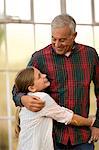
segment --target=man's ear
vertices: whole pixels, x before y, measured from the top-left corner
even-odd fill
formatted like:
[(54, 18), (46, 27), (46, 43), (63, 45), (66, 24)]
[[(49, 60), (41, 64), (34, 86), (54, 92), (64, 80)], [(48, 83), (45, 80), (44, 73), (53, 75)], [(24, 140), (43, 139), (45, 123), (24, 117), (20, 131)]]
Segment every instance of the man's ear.
[(36, 90), (34, 86), (29, 86), (28, 89), (30, 92), (36, 92)]
[(74, 33), (73, 33), (72, 37), (72, 41), (74, 41), (77, 35), (77, 32), (76, 32)]
[(74, 40), (76, 38), (77, 34), (77, 32), (75, 32), (74, 35)]

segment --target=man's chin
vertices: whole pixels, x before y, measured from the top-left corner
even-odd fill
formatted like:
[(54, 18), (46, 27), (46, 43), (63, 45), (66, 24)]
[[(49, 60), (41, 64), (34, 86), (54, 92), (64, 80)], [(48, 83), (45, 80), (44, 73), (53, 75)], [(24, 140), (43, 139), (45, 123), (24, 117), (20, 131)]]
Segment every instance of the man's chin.
[(56, 53), (60, 55), (64, 55), (65, 53), (65, 52), (60, 50), (56, 50)]

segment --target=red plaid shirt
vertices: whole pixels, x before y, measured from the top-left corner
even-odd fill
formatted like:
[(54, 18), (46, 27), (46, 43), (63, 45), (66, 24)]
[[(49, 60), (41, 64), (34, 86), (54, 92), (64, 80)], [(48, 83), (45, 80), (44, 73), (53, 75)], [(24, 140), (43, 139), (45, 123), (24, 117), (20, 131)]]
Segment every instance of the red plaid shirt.
[[(45, 91), (52, 96), (59, 105), (66, 107), (73, 110), (75, 114), (76, 113), (82, 116), (87, 117), (88, 117), (89, 110), (90, 104), (90, 93), (89, 95), (90, 89), (90, 84), (91, 80), (93, 80), (95, 87), (95, 92), (97, 99), (97, 109), (96, 120), (94, 124), (94, 126), (99, 127), (99, 67), (98, 56), (95, 50), (91, 47), (83, 45), (74, 42), (74, 46), (72, 52), (69, 57), (68, 57), (64, 55), (60, 55), (56, 54), (54, 48), (53, 50), (52, 45), (49, 45), (43, 49), (39, 51), (37, 51), (33, 54), (29, 63), (28, 66), (34, 66), (40, 70), (43, 73), (47, 74), (48, 78), (51, 83), (50, 87)], [(71, 144), (74, 144), (73, 145), (87, 142), (90, 138), (90, 129), (87, 127), (77, 127), (70, 125), (66, 126), (62, 123), (54, 122), (54, 134), (57, 142), (64, 143), (62, 144), (67, 144), (67, 143), (70, 138)], [(16, 105), (19, 105), (20, 99), (20, 94), (22, 94), (23, 93), (16, 94), (16, 91), (14, 87), (13, 92), (13, 98), (15, 102)]]

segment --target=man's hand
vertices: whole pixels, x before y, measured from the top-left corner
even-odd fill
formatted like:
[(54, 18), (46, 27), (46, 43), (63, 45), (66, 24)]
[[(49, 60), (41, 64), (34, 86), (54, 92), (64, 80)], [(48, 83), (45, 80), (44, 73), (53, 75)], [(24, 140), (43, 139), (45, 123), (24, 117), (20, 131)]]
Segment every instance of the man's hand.
[(21, 97), (21, 102), (24, 106), (25, 107), (31, 111), (35, 112), (39, 111), (44, 107), (45, 103), (45, 102), (38, 97), (34, 96), (30, 96), (26, 95)]
[(93, 127), (91, 127), (91, 137), (89, 141), (89, 143), (93, 142), (97, 142), (99, 139), (99, 128)]

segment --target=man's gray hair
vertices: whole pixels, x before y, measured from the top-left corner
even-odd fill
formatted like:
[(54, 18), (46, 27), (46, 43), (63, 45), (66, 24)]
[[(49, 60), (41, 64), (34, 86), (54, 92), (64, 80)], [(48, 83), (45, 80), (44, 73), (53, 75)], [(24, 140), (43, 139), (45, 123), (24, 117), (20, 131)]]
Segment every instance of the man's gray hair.
[(51, 24), (51, 28), (53, 31), (53, 29), (62, 27), (69, 26), (72, 32), (75, 32), (76, 28), (76, 21), (73, 19), (74, 18), (67, 14), (62, 14), (57, 16), (52, 20)]

